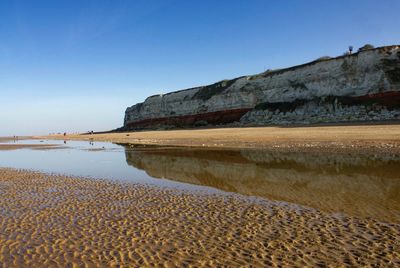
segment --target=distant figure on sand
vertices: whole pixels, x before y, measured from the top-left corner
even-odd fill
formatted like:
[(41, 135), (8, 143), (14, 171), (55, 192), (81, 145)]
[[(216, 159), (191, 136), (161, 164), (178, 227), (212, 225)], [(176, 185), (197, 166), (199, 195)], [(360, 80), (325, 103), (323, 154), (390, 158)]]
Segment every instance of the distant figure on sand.
[(66, 136), (66, 132), (64, 132), (63, 136)]

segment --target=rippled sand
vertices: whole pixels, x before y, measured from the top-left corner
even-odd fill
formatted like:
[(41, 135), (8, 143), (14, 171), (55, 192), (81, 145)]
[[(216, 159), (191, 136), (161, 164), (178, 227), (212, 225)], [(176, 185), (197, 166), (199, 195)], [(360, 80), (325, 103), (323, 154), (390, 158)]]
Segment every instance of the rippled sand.
[(337, 265), (359, 266), (374, 265), (387, 267), (400, 265), (400, 225), (330, 214), (290, 204), (223, 194), (197, 193), (101, 180), (77, 178), (0, 168), (0, 266), (9, 267), (68, 266), (107, 267), (120, 265), (126, 267), (162, 265), (166, 267), (181, 266), (247, 266), (312, 266)]

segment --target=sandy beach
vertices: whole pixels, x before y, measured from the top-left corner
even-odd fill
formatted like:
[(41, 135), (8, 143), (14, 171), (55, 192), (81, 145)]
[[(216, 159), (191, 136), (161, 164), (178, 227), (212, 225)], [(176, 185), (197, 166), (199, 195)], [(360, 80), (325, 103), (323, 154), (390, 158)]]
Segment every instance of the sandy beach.
[[(53, 144), (21, 144), (17, 142), (19, 141), (33, 138), (29, 136), (25, 136), (23, 137), (17, 137), (19, 138), (11, 137), (0, 137), (0, 151), (5, 150), (11, 150), (27, 148), (34, 149), (49, 149), (56, 148), (57, 146)], [(11, 143), (14, 142), (16, 143)]]
[[(300, 196), (297, 190), (294, 200), (286, 188), (280, 191), (291, 198), (271, 198), (258, 198), (223, 192), (198, 192), (108, 180), (49, 174), (33, 171), (0, 168), (0, 262), (6, 267), (62, 266), (81, 267), (197, 267), (223, 266), (234, 267), (251, 266), (256, 267), (373, 266), (388, 267), (400, 265), (400, 226), (396, 215), (369, 213), (371, 197), (365, 194), (371, 188), (392, 192), (386, 187), (380, 187), (379, 177), (374, 185), (369, 181), (367, 191), (360, 191), (366, 177), (361, 171), (360, 183), (356, 184), (357, 191), (342, 213), (323, 208), (337, 207), (339, 201), (329, 200), (321, 189), (325, 183), (316, 184), (319, 192), (308, 199)], [(88, 135), (57, 135), (34, 137), (38, 139), (89, 140), (129, 144), (126, 159), (131, 165), (156, 164), (146, 167), (146, 171), (161, 178), (168, 177), (163, 173), (176, 166), (177, 170), (172, 173), (179, 177), (179, 171), (184, 165), (176, 159), (188, 161), (182, 153), (166, 159), (158, 147), (200, 147), (206, 150), (213, 148), (216, 152), (210, 155), (221, 160), (216, 151), (230, 148), (263, 149), (267, 151), (293, 152), (293, 159), (301, 159), (307, 163), (316, 163), (319, 158), (307, 159), (317, 152), (362, 153), (382, 154), (396, 156), (400, 151), (400, 124), (387, 125), (362, 125), (340, 126), (227, 128), (111, 133)], [(245, 163), (246, 158), (265, 161), (269, 159), (265, 153), (258, 155), (251, 151), (228, 155), (238, 163)], [(8, 150), (21, 148), (42, 149), (58, 148), (51, 144), (2, 144), (0, 150)], [(285, 177), (279, 171), (288, 172), (278, 165), (266, 178)], [(149, 147), (156, 146), (153, 151), (128, 151), (140, 146)], [(315, 182), (318, 173), (306, 173), (307, 178)], [(395, 212), (398, 205), (395, 198), (388, 200)], [(193, 178), (207, 178), (207, 174), (212, 174), (210, 167), (205, 175), (198, 176), (193, 173)], [(350, 182), (355, 183), (354, 179), (340, 182), (348, 190)], [(279, 188), (272, 188), (273, 182), (269, 187), (272, 195), (277, 195)], [(367, 174), (381, 174), (379, 170), (363, 170)], [(348, 161), (345, 154), (332, 162)], [(257, 161), (258, 174), (265, 172)], [(201, 155), (197, 158), (204, 164), (207, 158)], [(220, 174), (222, 165), (218, 162), (216, 173)], [(301, 176), (299, 172), (308, 169), (300, 168), (293, 178)], [(189, 175), (186, 170), (183, 177), (187, 181)], [(389, 177), (395, 184), (397, 176)], [(191, 163), (187, 166), (202, 166)], [(297, 158), (304, 151), (304, 157)], [(388, 206), (380, 201), (380, 205)]]
[(263, 200), (228, 194), (198, 193), (102, 180), (50, 175), (37, 172), (0, 168), (0, 190), (2, 197), (0, 201), (0, 262), (6, 267), (62, 266), (81, 267), (121, 267), (162, 266), (166, 267), (183, 266), (204, 267), (225, 265), (238, 267), (247, 265), (255, 267), (276, 266), (386, 266), (400, 266), (400, 225), (384, 223), (371, 219), (361, 219), (338, 214), (329, 214), (317, 210), (288, 203)]
[(26, 148), (33, 149), (52, 149), (58, 147), (57, 145), (49, 144), (42, 144), (44, 145), (36, 144), (0, 144), (0, 150), (13, 150)]
[(262, 148), (270, 150), (285, 151), (325, 151), (330, 152), (334, 151), (345, 152), (353, 151), (358, 152), (391, 153), (400, 153), (400, 124), (377, 124), (371, 125), (367, 124), (353, 125), (310, 126), (296, 127), (277, 127), (227, 128), (196, 129), (182, 130), (156, 131), (146, 131), (115, 133), (111, 133), (88, 135), (66, 135), (68, 136), (56, 135), (46, 136), (37, 138), (84, 140), (107, 141), (118, 143), (141, 145), (185, 146), (231, 148)]

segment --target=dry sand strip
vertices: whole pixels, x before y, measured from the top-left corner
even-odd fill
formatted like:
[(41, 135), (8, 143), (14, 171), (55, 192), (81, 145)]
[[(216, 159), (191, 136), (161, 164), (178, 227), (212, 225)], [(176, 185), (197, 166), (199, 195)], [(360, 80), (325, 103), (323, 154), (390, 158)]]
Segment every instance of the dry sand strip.
[(140, 185), (102, 180), (78, 178), (1, 168), (0, 176), (0, 267), (153, 267), (200, 267), (221, 266), (236, 267), (297, 266), (302, 267), (347, 266), (400, 267), (400, 225), (325, 213), (300, 206), (227, 194), (198, 193)]
[(347, 152), (351, 151), (392, 153), (400, 153), (400, 124), (372, 125), (367, 125), (348, 125), (316, 126), (292, 127), (264, 127), (197, 129), (185, 130), (153, 131), (144, 131), (125, 133), (112, 133), (88, 135), (68, 135), (64, 137), (60, 135), (47, 136), (44, 138), (53, 139), (61, 139), (107, 141), (118, 143), (135, 144), (212, 147), (225, 148), (262, 148), (283, 151), (343, 151)]
[(31, 139), (34, 137), (26, 136), (22, 136), (17, 139), (13, 137), (0, 137), (0, 151), (5, 150), (13, 150), (26, 148), (35, 149), (49, 149), (59, 147), (59, 145), (53, 144), (27, 144), (9, 143), (5, 143), (3, 142), (8, 142), (22, 140)]
[(58, 148), (61, 146), (54, 144), (0, 144), (0, 151), (3, 150), (8, 150), (25, 149), (51, 149)]
[(6, 142), (14, 140), (14, 138), (12, 137), (0, 137), (0, 142)]
[(0, 142), (6, 142), (10, 141), (23, 140), (30, 139), (33, 137), (29, 136), (19, 136), (17, 137), (0, 137)]

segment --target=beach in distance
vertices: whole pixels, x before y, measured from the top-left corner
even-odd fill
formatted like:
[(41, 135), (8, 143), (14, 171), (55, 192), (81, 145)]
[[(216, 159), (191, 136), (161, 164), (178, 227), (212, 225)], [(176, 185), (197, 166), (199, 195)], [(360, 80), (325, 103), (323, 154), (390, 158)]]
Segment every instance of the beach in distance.
[(157, 131), (144, 131), (112, 133), (88, 134), (76, 134), (40, 136), (38, 138), (106, 141), (125, 144), (132, 144), (132, 146), (147, 145), (197, 147), (240, 148), (260, 148), (268, 150), (291, 151), (325, 151), (329, 152), (336, 151), (357, 151), (361, 152), (400, 153), (400, 124), (396, 122), (384, 124), (341, 124), (288, 127), (282, 126), (273, 126), (238, 128), (215, 128)]

